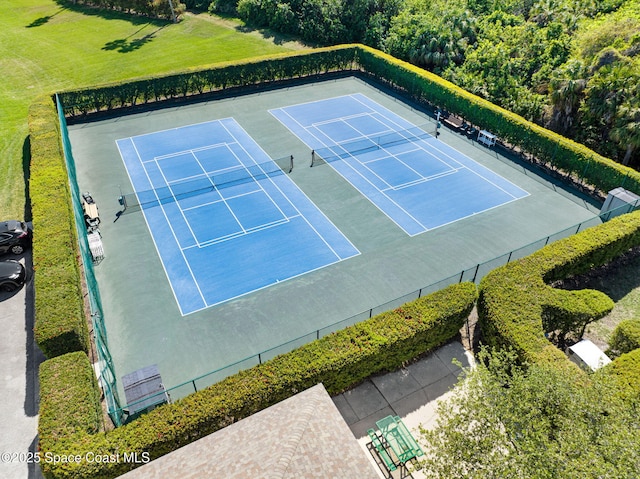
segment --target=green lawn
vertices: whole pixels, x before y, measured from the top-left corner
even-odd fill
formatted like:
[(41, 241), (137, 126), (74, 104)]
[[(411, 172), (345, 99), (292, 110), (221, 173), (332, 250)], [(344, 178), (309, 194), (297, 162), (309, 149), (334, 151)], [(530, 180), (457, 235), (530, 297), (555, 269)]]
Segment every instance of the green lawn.
[(23, 152), (28, 133), (27, 116), (30, 103), (38, 96), (56, 91), (226, 61), (302, 48), (298, 44), (266, 38), (257, 32), (242, 33), (240, 24), (202, 14), (198, 16), (187, 14), (179, 24), (174, 24), (72, 6), (64, 7), (51, 0), (1, 0), (0, 5), (0, 189), (0, 219), (25, 217), (25, 175), (23, 165)]

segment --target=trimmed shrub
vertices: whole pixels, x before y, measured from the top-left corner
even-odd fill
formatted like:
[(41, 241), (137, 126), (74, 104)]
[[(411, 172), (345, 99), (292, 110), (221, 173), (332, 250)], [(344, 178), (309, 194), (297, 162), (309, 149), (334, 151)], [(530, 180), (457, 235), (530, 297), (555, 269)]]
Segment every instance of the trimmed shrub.
[(75, 436), (98, 433), (101, 424), (102, 412), (100, 402), (100, 392), (95, 374), (86, 354), (82, 352), (73, 352), (46, 361), (41, 364), (39, 373), (40, 389), (39, 421), (38, 428), (40, 437), (45, 438), (45, 442), (60, 441), (66, 443)]
[(34, 226), (33, 259), (36, 289), (35, 302), (35, 338), (40, 348), (48, 358), (74, 351), (88, 351), (88, 330), (83, 308), (80, 274), (77, 258), (77, 241), (71, 208), (67, 174), (61, 149), (56, 111), (50, 97), (34, 102), (29, 111), (29, 126), (31, 150), (31, 163), (30, 192)]
[(535, 156), (538, 160), (602, 194), (621, 186), (640, 194), (640, 173), (596, 153), (584, 146), (546, 129), (464, 90), (430, 72), (366, 46), (346, 44), (337, 46), (250, 59), (232, 64), (222, 64), (155, 77), (151, 77), (105, 85), (89, 89), (60, 92), (66, 116), (81, 117), (92, 113), (205, 93), (299, 78), (331, 72), (359, 70), (394, 89), (399, 90), (416, 102), (433, 107), (443, 108), (464, 118), (469, 122), (495, 133), (500, 140)]
[(608, 374), (615, 378), (620, 386), (620, 395), (630, 401), (640, 402), (640, 348), (624, 354), (623, 354), (602, 369), (604, 374)]
[(354, 45), (344, 45), (339, 47), (315, 49), (311, 51), (286, 53), (255, 58), (233, 63), (223, 63), (160, 76), (155, 76), (103, 85), (88, 89), (59, 92), (66, 117), (81, 118), (89, 114), (161, 101), (227, 90), (234, 88), (243, 88), (339, 71), (349, 71), (356, 68)]
[(608, 262), (623, 252), (640, 244), (640, 211), (622, 216), (573, 236), (553, 243), (527, 257), (496, 269), (483, 278), (480, 285), (478, 308), (479, 319), (485, 340), (492, 346), (512, 346), (523, 361), (546, 360), (565, 360), (564, 354), (551, 345), (544, 336), (545, 331), (556, 330), (565, 331), (583, 329), (586, 324), (607, 314), (613, 306), (612, 300), (602, 293), (593, 290), (567, 291), (552, 288), (546, 282), (567, 278)]
[[(95, 433), (95, 380), (90, 388), (82, 352), (44, 362), (41, 377), (42, 414), (40, 429), (40, 448), (45, 453), (66, 455), (148, 453), (153, 459), (254, 413), (321, 381), (334, 394), (378, 371), (393, 369), (455, 336), (475, 302), (476, 286), (461, 283), (339, 332), (232, 377), (170, 405), (162, 406), (132, 423), (108, 433)], [(430, 73), (371, 48), (358, 45), (345, 45), (308, 52), (284, 54), (130, 81), (60, 93), (66, 115), (81, 118), (89, 114), (148, 103), (323, 74), (360, 69), (363, 74), (410, 96), (415, 102), (445, 108), (557, 168), (602, 192), (621, 186), (640, 194), (640, 174), (467, 92)], [(580, 273), (609, 260), (640, 242), (640, 214), (634, 213), (553, 244), (528, 257), (491, 272), (482, 280), (478, 307), (483, 333), (490, 344), (512, 346), (522, 359), (555, 363), (560, 368), (570, 367), (567, 357), (544, 338), (544, 329), (570, 330), (582, 327), (611, 308), (611, 299), (595, 291), (570, 292), (553, 289), (545, 283)], [(36, 338), (41, 348), (50, 357), (88, 348), (77, 258), (77, 244), (69, 202), (68, 183), (62, 159), (55, 111), (50, 100), (34, 103), (29, 114), (32, 153), (31, 188), (35, 229), (34, 260), (36, 271)], [(63, 464), (41, 463), (47, 478), (111, 478), (128, 471), (134, 464), (83, 461)], [(633, 352), (615, 361), (623, 378)], [(68, 382), (58, 383), (59, 373), (65, 366)], [(80, 405), (78, 417), (70, 410)], [(65, 388), (72, 391), (68, 400)]]
[[(45, 407), (62, 411), (46, 411), (45, 419), (40, 428), (40, 447), (44, 454), (77, 455), (84, 458), (87, 451), (102, 456), (136, 452), (149, 454), (151, 458), (156, 458), (261, 410), (316, 384), (323, 383), (330, 394), (337, 393), (377, 372), (393, 369), (445, 343), (457, 334), (472, 310), (476, 297), (476, 286), (472, 283), (461, 283), (447, 288), (327, 336), (247, 370), (242, 371), (212, 386), (173, 403), (158, 408), (129, 424), (104, 434), (92, 434), (92, 421), (74, 417), (76, 413), (63, 411), (80, 400), (74, 393), (66, 404), (48, 399)], [(122, 462), (112, 463), (98, 463), (84, 460), (78, 463), (59, 464), (41, 463), (46, 478), (113, 478), (136, 466)], [(42, 398), (61, 398), (66, 387), (79, 392), (84, 388), (87, 397), (93, 397), (84, 376), (72, 370), (77, 379), (69, 379), (61, 385), (50, 379), (53, 375), (46, 375), (41, 385)], [(65, 355), (45, 369), (57, 369), (59, 362), (72, 356)], [(93, 416), (94, 412), (89, 406), (81, 415)], [(69, 359), (79, 363), (88, 363), (74, 355)]]
[(640, 319), (631, 319), (620, 322), (614, 330), (609, 341), (609, 349), (606, 353), (612, 357), (616, 357), (634, 350), (640, 348)]

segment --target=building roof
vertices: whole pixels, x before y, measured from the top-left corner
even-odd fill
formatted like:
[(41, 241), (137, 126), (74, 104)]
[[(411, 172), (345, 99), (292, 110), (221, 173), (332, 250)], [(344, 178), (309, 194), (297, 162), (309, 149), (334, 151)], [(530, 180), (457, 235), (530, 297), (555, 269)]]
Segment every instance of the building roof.
[(323, 386), (319, 384), (294, 396), (140, 467), (123, 475), (120, 479), (192, 479), (205, 477), (236, 478), (280, 478), (284, 479), (315, 478), (341, 478), (378, 479), (378, 475)]

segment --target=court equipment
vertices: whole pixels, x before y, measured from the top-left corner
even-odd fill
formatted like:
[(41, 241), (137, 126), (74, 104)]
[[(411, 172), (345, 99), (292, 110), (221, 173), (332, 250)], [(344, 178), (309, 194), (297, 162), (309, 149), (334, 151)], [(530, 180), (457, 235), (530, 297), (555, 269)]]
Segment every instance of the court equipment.
[(239, 166), (218, 174), (203, 174), (194, 178), (172, 182), (165, 186), (158, 188), (145, 190), (120, 196), (118, 200), (123, 207), (123, 211), (136, 207), (145, 208), (167, 204), (239, 185), (252, 183), (291, 172), (293, 168), (293, 155), (288, 157), (247, 166)]
[(396, 131), (392, 131), (377, 135), (368, 136), (311, 151), (311, 167), (334, 161), (356, 156), (365, 153), (408, 143), (414, 143), (422, 140), (426, 140), (434, 137), (436, 133), (433, 129), (434, 124), (428, 124), (423, 127), (417, 126), (408, 129)]

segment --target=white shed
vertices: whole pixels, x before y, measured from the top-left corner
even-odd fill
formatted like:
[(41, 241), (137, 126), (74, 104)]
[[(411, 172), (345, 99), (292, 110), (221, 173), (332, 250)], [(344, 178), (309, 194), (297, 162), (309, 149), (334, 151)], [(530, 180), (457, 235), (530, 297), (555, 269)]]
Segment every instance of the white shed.
[(611, 362), (611, 359), (596, 345), (591, 341), (587, 339), (584, 339), (569, 347), (568, 352), (569, 359), (583, 368), (594, 371)]

